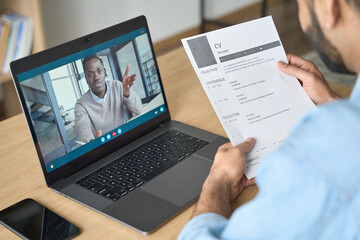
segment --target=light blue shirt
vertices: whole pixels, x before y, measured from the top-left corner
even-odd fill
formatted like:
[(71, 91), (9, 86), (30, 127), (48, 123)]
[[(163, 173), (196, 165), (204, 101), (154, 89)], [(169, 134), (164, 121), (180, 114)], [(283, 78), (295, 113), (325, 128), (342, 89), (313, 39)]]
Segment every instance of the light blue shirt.
[(201, 239), (287, 239), (360, 239), (360, 76), (349, 100), (342, 100), (320, 106), (305, 116), (295, 127), (285, 143), (276, 151), (264, 158), (259, 167), (256, 179), (259, 191), (255, 199), (238, 208), (229, 219), (214, 213), (206, 213), (193, 218), (182, 231), (179, 238), (192, 240)]

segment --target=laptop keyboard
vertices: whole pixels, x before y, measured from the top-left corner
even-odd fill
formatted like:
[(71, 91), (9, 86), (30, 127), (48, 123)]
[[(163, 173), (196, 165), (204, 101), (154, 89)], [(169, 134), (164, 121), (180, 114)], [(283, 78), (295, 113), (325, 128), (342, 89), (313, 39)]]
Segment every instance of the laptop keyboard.
[(158, 175), (170, 167), (181, 161), (193, 153), (204, 147), (209, 143), (196, 138), (174, 130), (170, 130), (128, 154), (117, 159), (101, 169), (93, 173), (78, 181), (77, 184), (114, 201), (119, 199)]

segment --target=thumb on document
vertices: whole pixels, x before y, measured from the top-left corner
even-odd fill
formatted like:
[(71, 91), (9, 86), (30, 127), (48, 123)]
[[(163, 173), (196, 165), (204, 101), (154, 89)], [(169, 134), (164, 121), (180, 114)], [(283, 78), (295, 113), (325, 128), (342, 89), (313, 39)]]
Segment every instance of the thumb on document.
[(255, 143), (255, 139), (251, 137), (249, 138), (248, 138), (243, 142), (237, 146), (241, 151), (241, 152), (245, 154), (245, 153), (250, 152), (253, 147)]
[(278, 62), (278, 67), (282, 70), (284, 69), (289, 65), (281, 61)]

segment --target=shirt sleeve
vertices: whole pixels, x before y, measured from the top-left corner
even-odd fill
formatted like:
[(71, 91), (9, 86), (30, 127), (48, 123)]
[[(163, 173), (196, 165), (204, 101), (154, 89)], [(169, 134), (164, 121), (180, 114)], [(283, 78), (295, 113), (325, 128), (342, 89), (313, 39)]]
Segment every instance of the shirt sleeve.
[(136, 115), (137, 115), (141, 114), (142, 110), (142, 104), (140, 99), (138, 95), (131, 89), (130, 90), (130, 94), (128, 98), (124, 97), (123, 96), (124, 105), (126, 105), (129, 110)]
[(265, 158), (258, 170), (257, 183), (259, 187), (259, 192), (255, 199), (238, 208), (232, 215), (228, 221), (223, 217), (213, 213), (209, 213), (197, 216), (188, 223), (179, 236), (180, 240), (216, 239), (296, 239), (304, 233), (310, 233), (302, 238), (311, 238), (315, 231), (320, 229), (317, 220), (321, 218), (321, 212), (324, 208), (324, 204), (328, 201), (327, 197), (331, 195), (326, 184), (318, 179), (315, 173), (302, 162), (289, 157), (287, 150), (274, 153)]
[(91, 121), (89, 117), (88, 113), (84, 107), (81, 103), (77, 102), (75, 106), (75, 128), (77, 136), (77, 140), (86, 143), (90, 141), (91, 140), (95, 139), (95, 137), (92, 131)]
[(180, 234), (178, 238), (179, 240), (206, 239), (219, 239), (220, 235), (227, 224), (228, 220), (224, 217), (218, 214), (212, 213), (206, 213), (197, 216), (190, 220), (188, 224), (184, 228)]

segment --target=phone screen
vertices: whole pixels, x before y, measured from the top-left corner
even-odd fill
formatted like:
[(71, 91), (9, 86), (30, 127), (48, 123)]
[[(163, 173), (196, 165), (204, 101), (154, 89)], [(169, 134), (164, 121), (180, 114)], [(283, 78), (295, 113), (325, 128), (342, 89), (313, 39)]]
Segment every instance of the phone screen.
[(69, 239), (75, 236), (79, 233), (79, 228), (64, 219), (35, 201), (31, 199), (26, 199), (5, 209), (0, 212), (0, 223), (21, 237), (33, 240), (50, 240), (54, 239), (58, 240)]

